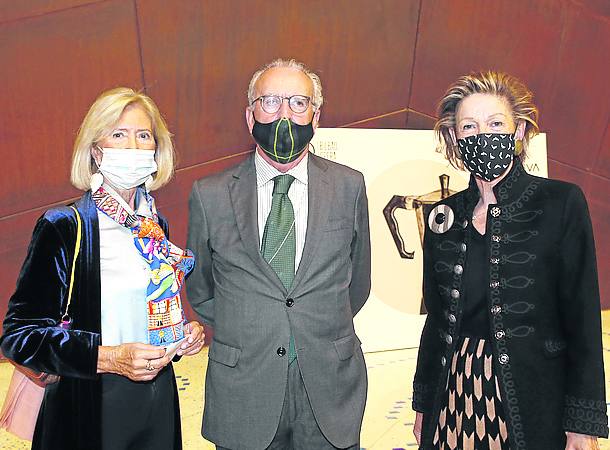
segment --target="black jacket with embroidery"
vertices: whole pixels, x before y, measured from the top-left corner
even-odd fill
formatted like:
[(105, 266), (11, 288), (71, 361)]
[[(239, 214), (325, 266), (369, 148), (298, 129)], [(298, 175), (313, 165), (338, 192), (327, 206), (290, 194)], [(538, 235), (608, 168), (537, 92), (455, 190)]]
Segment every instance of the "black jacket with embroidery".
[[(600, 304), (593, 234), (586, 201), (579, 187), (569, 183), (531, 176), (517, 160), (508, 175), (493, 188), (498, 204), (490, 206), (487, 213), (486, 240), (487, 258), (489, 262), (488, 315), (494, 358), (494, 371), (498, 380), (512, 450), (565, 449), (565, 431), (608, 437), (601, 333)], [(424, 299), (429, 314), (422, 334), (414, 383), (413, 408), (424, 414), (421, 449), (431, 448), (451, 358), (460, 335), (462, 280), (472, 229), (467, 225), (480, 195), (472, 176), (468, 188), (436, 204), (445, 206), (431, 211), (424, 238)]]

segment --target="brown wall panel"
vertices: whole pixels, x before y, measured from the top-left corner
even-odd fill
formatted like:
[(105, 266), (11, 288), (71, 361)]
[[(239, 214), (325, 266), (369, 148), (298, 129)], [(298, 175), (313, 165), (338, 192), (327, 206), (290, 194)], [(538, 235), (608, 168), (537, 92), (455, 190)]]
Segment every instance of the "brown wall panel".
[(436, 120), (433, 116), (429, 115), (413, 110), (409, 110), (408, 115), (407, 124), (406, 128), (411, 129), (434, 129), (434, 125)]
[(560, 47), (560, 56), (552, 91), (541, 112), (544, 122), (549, 129), (548, 140), (549, 155), (555, 159), (589, 171), (593, 169), (610, 115), (610, 21), (606, 18), (599, 17), (580, 7), (572, 6), (566, 16)]
[(580, 5), (588, 9), (593, 13), (599, 15), (604, 16), (610, 19), (610, 1), (606, 0), (571, 0), (575, 4)]
[(549, 178), (559, 179), (579, 185), (586, 195), (587, 186), (590, 174), (585, 171), (563, 163), (550, 159), (548, 161), (548, 172)]
[[(8, 250), (13, 251), (17, 251), (24, 248), (29, 242), (34, 225), (36, 221), (51, 205), (45, 205), (41, 207), (28, 210), (18, 214), (0, 219), (0, 248), (4, 251)], [(59, 202), (57, 204), (63, 204), (71, 201), (67, 198), (65, 201)]]
[[(245, 95), (248, 77), (240, 60), (237, 20), (249, 29), (246, 8), (231, 6), (231, 2), (182, 1), (173, 5), (171, 11), (166, 10), (164, 0), (138, 1), (138, 8), (142, 48), (142, 55), (147, 91), (157, 102), (175, 136), (180, 166), (184, 167), (246, 150), (251, 145), (244, 119)], [(211, 8), (221, 9), (226, 8), (225, 12), (217, 17)]]
[(321, 126), (335, 126), (399, 109), (407, 103), (419, 1), (388, 0), (373, 2), (366, 0), (333, 1), (331, 9), (327, 1), (284, 2), (279, 10), (277, 3), (262, 0), (248, 2), (247, 8), (242, 1), (184, 1), (174, 4), (171, 11), (167, 11), (162, 0), (138, 1), (142, 42), (142, 50), (147, 90), (159, 102), (176, 136), (182, 167), (243, 150), (251, 146), (244, 119), (247, 84), (252, 73), (261, 65), (277, 57), (293, 57), (302, 60), (320, 73), (325, 91), (325, 103), (322, 114)]
[(33, 0), (25, 1), (21, 0), (15, 1), (6, 0), (0, 2), (0, 23), (54, 12), (69, 8), (76, 7), (97, 2), (101, 0)]
[(485, 0), (425, 0), (422, 4), (411, 98), (409, 107), (430, 115), (435, 115), (437, 104), (448, 86), (460, 76), (475, 70), (486, 70), (491, 69), (505, 71), (522, 78), (535, 93), (543, 110), (554, 78), (564, 12), (564, 2), (553, 0), (542, 0), (533, 2), (506, 0), (489, 1)]
[(595, 173), (606, 178), (610, 178), (610, 120), (609, 120), (604, 136), (602, 143), (599, 150), (598, 158), (596, 166), (594, 170)]
[(0, 60), (4, 61), (0, 76), (0, 108), (2, 115), (0, 126), (0, 140), (3, 150), (3, 172), (11, 176), (0, 177), (0, 217), (74, 196), (77, 192), (69, 184), (69, 170), (73, 141), (79, 125), (89, 106), (101, 91), (122, 84), (138, 87), (142, 84), (135, 24), (135, 9), (132, 3), (119, 0), (99, 3), (0, 25)]
[(403, 109), (397, 111), (375, 117), (373, 117), (351, 123), (340, 125), (340, 127), (359, 128), (393, 129), (404, 129), (407, 121), (407, 109)]

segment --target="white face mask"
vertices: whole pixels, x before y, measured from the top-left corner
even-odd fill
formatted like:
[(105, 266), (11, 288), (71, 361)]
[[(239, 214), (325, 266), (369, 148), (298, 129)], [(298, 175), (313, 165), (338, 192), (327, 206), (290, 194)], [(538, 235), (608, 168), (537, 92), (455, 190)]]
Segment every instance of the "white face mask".
[(102, 148), (103, 155), (101, 164), (99, 169), (105, 179), (118, 188), (127, 189), (131, 189), (144, 183), (148, 177), (157, 171), (157, 165), (154, 158), (155, 150), (124, 149), (110, 148)]

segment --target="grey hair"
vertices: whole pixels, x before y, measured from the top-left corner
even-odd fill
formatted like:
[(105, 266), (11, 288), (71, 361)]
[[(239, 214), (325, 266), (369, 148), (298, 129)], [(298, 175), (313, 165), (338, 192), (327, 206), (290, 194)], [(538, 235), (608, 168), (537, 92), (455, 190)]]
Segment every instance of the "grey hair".
[(319, 76), (311, 70), (303, 63), (294, 59), (286, 59), (278, 58), (265, 65), (254, 73), (250, 81), (247, 94), (248, 96), (248, 104), (251, 108), (255, 99), (255, 84), (263, 73), (269, 69), (277, 67), (283, 67), (295, 69), (301, 71), (310, 78), (313, 84), (313, 96), (311, 100), (314, 111), (320, 109), (323, 103), (322, 85)]

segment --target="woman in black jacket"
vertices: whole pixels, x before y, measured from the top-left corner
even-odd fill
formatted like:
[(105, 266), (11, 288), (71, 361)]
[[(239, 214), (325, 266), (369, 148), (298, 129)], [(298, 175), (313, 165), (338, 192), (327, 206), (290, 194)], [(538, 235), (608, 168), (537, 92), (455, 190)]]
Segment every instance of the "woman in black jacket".
[[(73, 206), (52, 208), (39, 219), (5, 319), (1, 347), (7, 357), (28, 368), (60, 376), (59, 382), (47, 385), (33, 438), (32, 449), (116, 450), (138, 448), (166, 450), (182, 448), (178, 396), (171, 363), (174, 354), (191, 355), (200, 351), (203, 344), (203, 327), (197, 322), (185, 323), (179, 293), (184, 276), (192, 265), (192, 254), (184, 252), (169, 241), (167, 223), (157, 212), (150, 191), (167, 183), (173, 174), (174, 156), (170, 134), (154, 102), (147, 96), (126, 88), (116, 88), (102, 94), (91, 107), (82, 124), (75, 143), (72, 161), (72, 184), (86, 192)], [(61, 318), (70, 323), (69, 327), (56, 326)]]
[(439, 106), (436, 130), (446, 156), (453, 165), (471, 171), (469, 188), (435, 204), (428, 217), (424, 243), (424, 297), (428, 314), (421, 341), (414, 384), (413, 407), (417, 414), (414, 432), (422, 449), (473, 449), (552, 450), (597, 448), (597, 436), (608, 436), (601, 337), (600, 304), (592, 228), (584, 195), (577, 185), (528, 175), (522, 164), (529, 140), (538, 132), (537, 110), (530, 91), (518, 80), (504, 73), (486, 72), (462, 76), (447, 91)]

